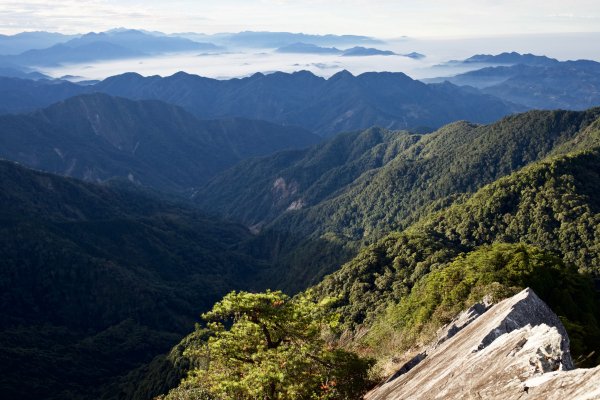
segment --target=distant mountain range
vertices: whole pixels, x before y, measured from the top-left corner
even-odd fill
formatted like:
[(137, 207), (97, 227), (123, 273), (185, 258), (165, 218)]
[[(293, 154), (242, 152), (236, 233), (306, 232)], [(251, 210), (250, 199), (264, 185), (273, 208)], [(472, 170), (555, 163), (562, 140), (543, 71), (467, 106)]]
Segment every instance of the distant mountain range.
[(265, 155), (287, 148), (302, 148), (319, 142), (319, 137), (300, 128), (283, 127), (266, 122), (241, 119), (202, 121), (180, 108), (157, 101), (133, 101), (100, 94), (92, 94), (75, 97), (30, 114), (0, 116), (0, 158), (9, 159), (37, 169), (94, 182), (118, 179), (165, 191), (180, 192), (200, 186), (217, 173), (248, 157)]
[[(209, 35), (190, 33), (165, 35), (164, 33), (120, 28), (98, 33), (91, 32), (81, 35), (65, 35), (49, 32), (26, 32), (10, 36), (0, 34), (0, 76), (22, 77), (18, 72), (26, 72), (27, 68), (34, 67), (54, 66), (69, 63), (83, 63), (104, 60), (112, 60), (179, 52), (201, 51), (201, 53), (223, 51), (225, 47), (248, 48), (276, 48), (300, 42), (318, 47), (322, 45), (341, 45), (346, 46), (384, 43), (379, 40), (363, 36), (349, 35), (311, 35), (299, 33), (275, 32), (244, 32)], [(355, 52), (364, 52), (368, 49), (357, 47)], [(3, 71), (10, 66), (11, 70)], [(371, 52), (377, 51), (370, 48)]]
[(302, 43), (320, 46), (335, 46), (372, 45), (383, 44), (383, 41), (375, 38), (357, 35), (335, 35), (331, 34), (321, 35), (316, 35), (300, 33), (256, 31), (246, 31), (237, 33), (221, 33), (210, 35), (194, 33), (178, 33), (171, 35), (186, 38), (197, 41), (207, 41), (225, 46), (248, 48), (253, 48), (274, 49), (298, 43)]
[(521, 54), (516, 52), (505, 52), (496, 55), (486, 54), (478, 54), (461, 61), (450, 61), (449, 64), (483, 64), (506, 65), (515, 65), (520, 64), (536, 66), (543, 66), (554, 65), (560, 62), (556, 59), (543, 56), (534, 55), (529, 53), (525, 54)]
[[(391, 51), (372, 48), (368, 48), (357, 46), (344, 50), (333, 47), (322, 47), (312, 44), (299, 42), (281, 47), (275, 50), (279, 53), (319, 54), (331, 54), (343, 56), (363, 56), (386, 55), (398, 55)], [(414, 57), (417, 53), (412, 53), (408, 56)]]
[(17, 55), (8, 55), (0, 56), (0, 66), (9, 63), (23, 67), (32, 67), (60, 65), (66, 63), (81, 63), (102, 60), (120, 59), (184, 51), (217, 51), (219, 47), (210, 43), (199, 43), (184, 38), (153, 35), (136, 30), (115, 30), (101, 33), (90, 33), (59, 43), (47, 48), (37, 49), (31, 49)]
[(7, 62), (25, 67), (40, 66), (55, 66), (68, 63), (81, 63), (93, 61), (121, 59), (141, 56), (145, 53), (135, 50), (129, 49), (114, 43), (106, 42), (95, 42), (78, 45), (72, 45), (68, 42), (64, 44), (58, 44), (46, 49), (36, 50), (29, 50), (21, 54), (14, 56), (4, 56), (0, 57), (0, 63), (7, 63)]
[[(71, 95), (99, 91), (134, 99), (155, 99), (179, 105), (202, 118), (239, 117), (268, 120), (276, 123), (298, 125), (324, 136), (345, 130), (364, 129), (372, 125), (395, 129), (434, 129), (454, 120), (463, 119), (486, 123), (513, 112), (533, 108), (582, 110), (600, 104), (600, 63), (583, 60), (563, 62), (544, 56), (507, 52), (499, 54), (478, 54), (464, 60), (447, 62), (446, 66), (488, 66), (481, 69), (454, 76), (424, 79), (425, 83), (451, 83), (458, 86), (471, 86), (461, 89), (447, 85), (418, 87), (398, 78), (401, 74), (375, 75), (364, 74), (351, 79), (344, 71), (328, 79), (298, 78), (304, 73), (283, 75), (275, 73), (218, 83), (180, 73), (159, 82), (153, 77), (142, 79), (132, 74), (117, 76), (86, 88), (68, 87), (59, 83), (35, 86), (25, 82), (0, 81), (0, 92), (10, 88), (0, 103), (0, 113), (27, 111), (46, 106)], [(71, 36), (44, 32), (34, 32), (0, 37), (0, 49), (6, 49), (7, 54), (0, 56), (0, 76), (25, 79), (42, 80), (49, 77), (35, 70), (39, 67), (104, 60), (115, 60), (177, 52), (219, 52), (230, 45), (270, 49), (280, 53), (325, 54), (362, 57), (378, 55), (397, 55), (419, 59), (425, 56), (416, 52), (400, 54), (363, 45), (384, 44), (373, 38), (349, 35), (311, 35), (281, 32), (246, 32), (209, 35), (191, 33), (168, 35), (158, 32), (124, 29), (116, 29), (105, 32)], [(13, 91), (15, 84), (24, 88)], [(279, 85), (285, 86), (279, 94)], [(179, 91), (178, 84), (186, 87)], [(13, 53), (28, 48), (19, 54)]]
[(113, 95), (136, 99), (158, 99), (180, 105), (202, 118), (240, 117), (268, 120), (275, 123), (297, 125), (322, 135), (327, 136), (343, 131), (364, 129), (374, 125), (397, 129), (435, 128), (454, 120), (465, 119), (481, 122), (489, 122), (522, 108), (474, 91), (461, 89), (451, 84), (427, 85), (413, 79), (402, 73), (367, 73), (355, 76), (346, 71), (339, 72), (328, 79), (321, 78), (305, 70), (290, 74), (278, 72), (266, 75), (258, 73), (247, 78), (222, 81), (181, 73), (166, 78), (154, 77), (145, 78), (136, 74), (126, 74), (109, 78), (90, 89)]
[(17, 55), (29, 50), (47, 48), (57, 44), (64, 43), (72, 39), (79, 37), (81, 35), (66, 35), (58, 33), (39, 31), (34, 32), (24, 32), (13, 35), (0, 35), (0, 55)]
[[(428, 79), (425, 85), (401, 73), (367, 73), (355, 76), (343, 70), (326, 80), (309, 72), (257, 74), (242, 79), (220, 80), (206, 78), (181, 72), (165, 78), (157, 76), (146, 77), (133, 73), (114, 76), (98, 83), (84, 86), (57, 81), (37, 81), (0, 78), (0, 113), (30, 111), (77, 94), (100, 92), (132, 99), (155, 99), (178, 105), (201, 118), (224, 118), (237, 117), (266, 120), (279, 124), (300, 126), (323, 136), (331, 135), (339, 132), (363, 129), (376, 125), (391, 129), (432, 130), (452, 121), (463, 119), (484, 123), (492, 121), (511, 113), (532, 108), (582, 110), (600, 104), (600, 63), (582, 60), (561, 62), (543, 57), (509, 53), (496, 56), (476, 56), (472, 58), (480, 61), (485, 59), (523, 61), (517, 65), (488, 67), (451, 77)], [(11, 71), (13, 75), (29, 77), (30, 72)], [(315, 46), (302, 44), (300, 50), (313, 51)]]
[(4, 63), (4, 66), (0, 66), (0, 77), (18, 78), (25, 79), (37, 80), (42, 79), (53, 79), (46, 75), (29, 68), (12, 65), (9, 63)]
[(121, 46), (133, 51), (141, 52), (147, 54), (160, 54), (173, 52), (194, 51), (215, 51), (221, 48), (211, 43), (193, 41), (185, 38), (165, 36), (163, 35), (151, 34), (137, 30), (115, 30), (113, 31), (98, 33), (89, 33), (77, 38), (71, 40), (65, 44), (74, 47), (101, 42), (109, 43)]
[(336, 54), (338, 55), (343, 53), (343, 50), (333, 47), (323, 47), (312, 44), (300, 42), (286, 45), (275, 50), (280, 53), (287, 53), (310, 54)]
[(410, 53), (402, 54), (403, 56), (415, 59), (422, 59), (427, 57), (426, 55), (421, 53), (416, 52), (412, 52)]
[[(344, 56), (395, 55), (391, 51), (355, 46), (359, 44), (374, 44), (383, 42), (368, 37), (351, 35), (310, 35), (281, 32), (242, 32), (235, 34), (219, 34), (211, 35), (197, 34), (167, 35), (163, 33), (120, 28), (98, 33), (93, 32), (81, 35), (64, 35), (47, 32), (27, 32), (11, 36), (0, 35), (0, 76), (30, 79), (43, 79), (49, 77), (37, 71), (47, 67), (55, 67), (67, 64), (79, 64), (113, 60), (121, 60), (180, 52), (200, 52), (204, 54), (224, 52), (228, 47), (237, 48), (253, 48), (274, 49), (281, 53), (292, 53), (337, 54)], [(327, 44), (347, 46), (355, 45), (344, 50), (320, 45)]]
[(340, 55), (349, 57), (368, 56), (382, 55), (386, 56), (393, 55), (398, 55), (392, 51), (386, 50), (382, 50), (375, 48), (368, 48), (360, 46), (357, 46), (346, 50)]
[(362, 129), (375, 125), (396, 129), (432, 129), (458, 119), (467, 119), (479, 122), (489, 122), (523, 108), (473, 90), (465, 90), (448, 83), (428, 85), (410, 78), (402, 73), (366, 73), (355, 77), (345, 70), (326, 80), (304, 70), (290, 74), (278, 72), (266, 75), (258, 73), (248, 78), (224, 80), (206, 78), (181, 72), (169, 77), (145, 77), (132, 73), (114, 76), (94, 85), (83, 86), (66, 82), (38, 82), (0, 78), (0, 93), (7, 93), (0, 100), (0, 111), (7, 112), (30, 111), (77, 94), (99, 92), (131, 99), (155, 99), (181, 106), (201, 118), (208, 119), (238, 117), (265, 120), (280, 124), (299, 126), (324, 136), (344, 131)]
[[(0, 76), (30, 79), (43, 79), (49, 77), (38, 71), (44, 68), (61, 66), (67, 64), (81, 64), (113, 60), (121, 60), (180, 52), (221, 53), (229, 47), (238, 49), (245, 48), (276, 49), (282, 47), (281, 52), (290, 52), (334, 54), (339, 51), (335, 48), (320, 47), (325, 45), (356, 46), (344, 51), (340, 51), (340, 55), (366, 56), (373, 55), (388, 55), (392, 52), (357, 46), (364, 44), (382, 44), (380, 40), (364, 36), (350, 35), (311, 35), (299, 33), (277, 32), (245, 32), (208, 35), (195, 33), (171, 34), (141, 30), (119, 28), (97, 33), (93, 32), (79, 35), (65, 35), (49, 32), (25, 32), (14, 35), (0, 35)], [(303, 49), (297, 45), (302, 43)]]
[(497, 56), (475, 56), (469, 59), (479, 63), (485, 60), (492, 64), (510, 64), (506, 66), (498, 66), (488, 67), (454, 76), (423, 80), (430, 83), (447, 81), (457, 85), (468, 85), (507, 101), (525, 105), (530, 108), (554, 109), (559, 108), (581, 110), (594, 106), (600, 105), (600, 63), (593, 61), (583, 60), (562, 62), (542, 56), (522, 55), (515, 53), (505, 53)]

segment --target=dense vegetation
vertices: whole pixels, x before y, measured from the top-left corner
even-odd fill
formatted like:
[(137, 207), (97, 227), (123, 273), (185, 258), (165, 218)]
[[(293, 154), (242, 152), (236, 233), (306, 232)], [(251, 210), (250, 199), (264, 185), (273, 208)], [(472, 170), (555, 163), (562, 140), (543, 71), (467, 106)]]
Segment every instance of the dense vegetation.
[[(340, 325), (330, 341), (335, 345), (377, 358), (380, 371), (402, 359), (402, 354), (427, 343), (441, 326), (449, 322), (458, 312), (484, 299), (497, 301), (530, 286), (560, 317), (570, 336), (572, 353), (579, 366), (597, 365), (600, 361), (600, 297), (593, 283), (600, 277), (600, 228), (600, 204), (596, 195), (600, 192), (600, 139), (597, 120), (570, 134), (568, 140), (557, 140), (554, 146), (544, 152), (551, 155), (477, 190), (474, 194), (458, 196), (449, 207), (428, 213), (403, 231), (392, 233), (361, 251), (358, 255), (309, 291), (298, 296), (314, 295), (318, 299), (337, 299), (334, 315), (340, 317)], [(188, 381), (172, 393), (197, 389), (199, 384)], [(570, 148), (573, 152), (561, 154)]]
[(0, 162), (0, 286), (0, 385), (5, 398), (34, 399), (97, 398), (110, 392), (107, 388), (123, 375), (169, 349), (185, 334), (192, 330), (198, 311), (207, 309), (224, 294), (235, 288), (253, 289), (253, 279), (264, 265), (231, 248), (251, 235), (241, 226), (207, 218), (191, 207), (165, 201), (128, 189), (100, 186), (29, 170), (8, 162)]
[(354, 399), (360, 397), (369, 384), (368, 373), (371, 362), (345, 350), (332, 348), (322, 336), (336, 327), (336, 316), (329, 312), (331, 301), (325, 299), (317, 304), (305, 295), (292, 299), (280, 292), (268, 292), (255, 294), (231, 292), (202, 317), (209, 322), (206, 342), (187, 349), (188, 357), (199, 361), (181, 387), (169, 394), (166, 399), (186, 398), (203, 395), (207, 398), (239, 400), (244, 399)]
[(576, 266), (584, 272), (600, 273), (597, 267), (598, 247), (598, 200), (595, 194), (600, 188), (600, 181), (597, 170), (598, 152), (593, 152), (558, 157), (534, 165), (483, 188), (467, 200), (458, 202), (446, 210), (433, 214), (401, 233), (394, 233), (362, 251), (356, 258), (323, 282), (322, 287), (340, 293), (352, 304), (360, 308), (348, 312), (350, 320), (361, 323), (366, 309), (375, 307), (374, 301), (386, 301), (391, 292), (377, 288), (405, 281), (410, 285), (430, 270), (433, 265), (449, 261), (461, 253), (487, 243), (500, 242), (528, 242), (552, 252), (556, 252), (566, 261)]
[(271, 222), (287, 210), (299, 209), (322, 202), (350, 185), (364, 174), (384, 166), (401, 153), (406, 151), (422, 137), (402, 131), (391, 131), (380, 128), (371, 128), (364, 131), (340, 134), (331, 139), (307, 149), (301, 150), (280, 152), (270, 156), (246, 160), (220, 174), (197, 192), (194, 197), (198, 204), (206, 209), (247, 224), (261, 227)]
[[(597, 168), (600, 158), (598, 150), (551, 158), (533, 165), (483, 188), (467, 200), (460, 201), (441, 212), (430, 215), (403, 232), (390, 235), (361, 252), (357, 257), (320, 283), (315, 290), (325, 296), (340, 296), (343, 305), (339, 308), (343, 322), (350, 331), (358, 332), (365, 327), (376, 326), (375, 332), (385, 326), (405, 327), (413, 332), (402, 339), (409, 346), (427, 325), (430, 331), (446, 321), (459, 309), (487, 292), (477, 285), (495, 282), (503, 286), (490, 287), (496, 292), (507, 288), (530, 286), (562, 316), (574, 343), (573, 352), (580, 357), (594, 351), (598, 354), (600, 343), (600, 317), (599, 300), (592, 287), (592, 280), (586, 274), (599, 278), (600, 210), (597, 195), (600, 191), (600, 175)], [(449, 279), (454, 289), (439, 290), (444, 281)], [(387, 333), (372, 333), (374, 343), (384, 337), (388, 337)], [(501, 245), (497, 243), (512, 243), (517, 245)]]
[(371, 330), (359, 341), (381, 356), (399, 355), (417, 345), (422, 345), (433, 339), (439, 328), (448, 323), (461, 311), (484, 299), (494, 302), (510, 296), (527, 287), (531, 288), (559, 315), (569, 334), (572, 354), (579, 360), (595, 365), (600, 359), (596, 356), (592, 359), (585, 358), (600, 349), (600, 298), (594, 290), (590, 277), (579, 273), (573, 266), (567, 265), (559, 258), (538, 248), (522, 244), (495, 244), (485, 246), (466, 254), (459, 255), (450, 263), (436, 266), (432, 271), (416, 282), (407, 295), (402, 297), (398, 303), (389, 304), (383, 313), (377, 316)]
[(237, 119), (202, 121), (180, 108), (157, 101), (133, 101), (100, 94), (92, 94), (75, 97), (30, 114), (0, 116), (0, 157), (19, 162), (31, 167), (94, 182), (118, 178), (164, 191), (179, 191), (190, 190), (204, 183), (212, 176), (245, 158), (270, 154), (278, 150), (305, 147), (319, 142), (319, 137), (300, 128), (284, 127), (260, 121)]
[[(290, 290), (298, 290), (310, 283), (314, 283), (364, 244), (372, 243), (391, 231), (403, 229), (421, 217), (450, 204), (459, 197), (557, 151), (568, 151), (575, 146), (582, 148), (594, 140), (592, 125), (600, 115), (600, 109), (593, 109), (585, 112), (535, 111), (505, 118), (495, 124), (479, 126), (463, 122), (451, 124), (432, 134), (420, 135), (373, 129), (364, 132), (342, 135), (302, 152), (283, 152), (270, 157), (244, 162), (217, 177), (198, 193), (196, 200), (203, 208), (263, 230), (251, 243), (255, 255), (269, 260), (279, 266), (268, 280)], [(281, 270), (289, 271), (286, 277)]]
[[(568, 330), (581, 365), (597, 364), (600, 351), (599, 301), (591, 280), (600, 277), (600, 171), (600, 108), (584, 112), (529, 112), (483, 126), (458, 121), (428, 136), (376, 128), (344, 134), (309, 149), (289, 151), (247, 161), (215, 178), (193, 200), (231, 219), (239, 219), (256, 231), (204, 216), (190, 204), (174, 202), (117, 181), (97, 185), (29, 170), (9, 162), (0, 162), (0, 293), (0, 374), (0, 382), (8, 398), (117, 398), (146, 399), (164, 393), (183, 380), (166, 398), (352, 398), (366, 386), (368, 362), (352, 352), (378, 357), (380, 363), (424, 341), (459, 311), (488, 294), (497, 300), (529, 285), (560, 315)], [(95, 126), (102, 139), (126, 146), (110, 123), (127, 125), (129, 107), (165, 107), (159, 103), (139, 103), (97, 95), (75, 99), (28, 117), (2, 117), (22, 121), (32, 116), (42, 124), (63, 121), (77, 109), (73, 133), (95, 128), (84, 105), (99, 107), (106, 102), (123, 108), (123, 119)], [(351, 260), (308, 292), (291, 299), (280, 292), (229, 294), (206, 314), (208, 330), (198, 329), (166, 353), (191, 328), (196, 318), (229, 291), (287, 288), (298, 292), (337, 268), (345, 258)], [(173, 108), (174, 115), (189, 118), (185, 112)], [(21, 384), (22, 376), (29, 376), (27, 388)]]

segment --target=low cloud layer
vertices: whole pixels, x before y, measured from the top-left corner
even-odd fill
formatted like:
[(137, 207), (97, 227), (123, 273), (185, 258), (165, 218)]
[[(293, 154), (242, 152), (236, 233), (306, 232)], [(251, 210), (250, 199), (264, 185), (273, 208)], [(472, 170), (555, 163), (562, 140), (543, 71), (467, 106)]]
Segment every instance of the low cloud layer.
[(502, 36), (467, 39), (408, 39), (389, 42), (384, 47), (400, 54), (409, 53), (413, 51), (425, 54), (425, 58), (418, 60), (400, 56), (347, 57), (336, 55), (301, 54), (282, 54), (270, 51), (259, 52), (248, 50), (230, 53), (209, 55), (196, 53), (174, 54), (155, 57), (71, 65), (42, 69), (43, 72), (54, 77), (69, 75), (79, 76), (86, 79), (99, 79), (126, 72), (137, 72), (143, 75), (158, 75), (167, 76), (179, 71), (217, 78), (228, 78), (246, 76), (258, 72), (286, 71), (309, 70), (318, 75), (327, 77), (345, 68), (355, 74), (370, 71), (386, 71), (403, 72), (416, 79), (453, 75), (478, 66), (444, 68), (437, 65), (453, 59), (463, 59), (478, 53), (487, 53), (496, 54), (507, 51), (530, 52), (563, 60), (572, 59), (592, 59), (600, 62), (600, 57), (588, 43), (600, 42), (600, 34), (553, 34), (551, 35), (524, 35)]

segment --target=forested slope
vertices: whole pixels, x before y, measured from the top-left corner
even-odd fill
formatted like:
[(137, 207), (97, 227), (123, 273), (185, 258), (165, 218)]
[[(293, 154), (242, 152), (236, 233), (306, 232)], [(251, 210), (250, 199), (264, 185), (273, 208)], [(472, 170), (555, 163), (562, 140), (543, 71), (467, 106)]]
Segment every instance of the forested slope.
[(181, 108), (158, 101), (133, 101), (97, 93), (74, 97), (29, 114), (0, 116), (0, 157), (54, 173), (95, 182), (118, 178), (163, 191), (182, 192), (199, 186), (218, 173), (246, 158), (270, 154), (280, 150), (305, 147), (317, 143), (321, 138), (300, 128), (278, 126), (267, 122), (242, 119), (231, 119), (207, 121), (200, 120)]
[[(444, 316), (434, 310), (442, 302), (454, 306), (459, 299), (459, 309), (474, 289), (482, 290), (477, 284), (480, 279), (483, 286), (499, 281), (507, 287), (531, 285), (547, 299), (562, 316), (568, 317), (570, 332), (578, 346), (579, 355), (597, 349), (600, 343), (598, 296), (594, 293), (592, 280), (600, 277), (599, 261), (600, 257), (600, 205), (597, 195), (600, 191), (600, 183), (598, 143), (593, 150), (548, 158), (486, 186), (467, 199), (459, 201), (442, 211), (427, 216), (406, 230), (391, 234), (360, 252), (358, 256), (315, 287), (321, 296), (338, 296), (341, 300), (340, 311), (348, 328), (353, 330), (374, 325), (379, 328), (368, 334), (372, 344), (383, 338), (386, 324), (393, 326), (401, 319), (418, 333), (430, 316), (434, 315), (439, 325), (453, 315), (449, 312)], [(541, 275), (535, 275), (536, 269), (530, 265), (536, 257), (549, 257), (551, 268)], [(413, 288), (433, 279), (448, 278), (445, 289), (435, 286), (413, 293)], [(413, 311), (425, 313), (416, 322), (406, 323), (412, 310), (404, 309), (406, 301), (426, 307)], [(458, 290), (453, 299), (445, 300), (445, 290)], [(481, 277), (490, 271), (485, 265), (493, 265), (497, 273)], [(453, 274), (451, 278), (445, 270), (453, 265)], [(530, 275), (529, 280), (517, 281), (525, 275)], [(512, 261), (514, 265), (512, 272), (506, 270)], [(469, 265), (473, 266), (474, 272), (469, 276)]]
[(162, 200), (128, 189), (101, 186), (30, 170), (3, 160), (0, 164), (0, 293), (0, 311), (3, 317), (0, 323), (0, 385), (6, 398), (98, 398), (104, 387), (122, 375), (166, 351), (191, 329), (200, 310), (207, 309), (224, 294), (234, 288), (253, 288), (253, 279), (263, 267), (261, 263), (232, 249), (236, 244), (249, 238), (249, 232), (241, 226), (207, 218), (191, 207)]
[[(549, 155), (468, 194), (456, 197), (449, 206), (425, 213), (406, 229), (391, 233), (360, 251), (357, 256), (301, 295), (336, 304), (331, 312), (340, 317), (338, 335), (327, 335), (331, 345), (376, 358), (378, 362), (372, 373), (382, 378), (415, 357), (423, 356), (423, 346), (435, 337), (440, 328), (451, 321), (458, 313), (478, 302), (495, 303), (530, 286), (556, 312), (569, 334), (571, 350), (576, 366), (596, 366), (600, 360), (600, 297), (596, 288), (600, 273), (600, 169), (600, 138), (595, 121), (553, 150), (548, 150)], [(206, 338), (197, 331), (170, 354), (171, 362), (178, 366), (179, 378), (189, 367), (204, 368), (188, 349), (204, 345)], [(181, 386), (167, 398), (193, 393), (194, 388), (203, 387), (201, 381)], [(161, 374), (151, 368), (152, 373), (139, 376), (142, 387), (150, 386)]]
[(258, 256), (274, 261), (277, 266), (271, 281), (291, 290), (300, 289), (309, 278), (313, 284), (362, 245), (371, 243), (391, 231), (403, 229), (422, 216), (451, 204), (455, 200), (548, 155), (586, 145), (595, 135), (600, 109), (592, 109), (584, 112), (550, 111), (534, 111), (508, 117), (489, 125), (476, 125), (464, 122), (451, 124), (430, 135), (417, 135), (373, 129), (360, 133), (342, 135), (304, 152), (280, 153), (270, 157), (248, 161), (215, 178), (195, 196), (195, 200), (206, 210), (240, 221), (260, 231), (248, 247)]

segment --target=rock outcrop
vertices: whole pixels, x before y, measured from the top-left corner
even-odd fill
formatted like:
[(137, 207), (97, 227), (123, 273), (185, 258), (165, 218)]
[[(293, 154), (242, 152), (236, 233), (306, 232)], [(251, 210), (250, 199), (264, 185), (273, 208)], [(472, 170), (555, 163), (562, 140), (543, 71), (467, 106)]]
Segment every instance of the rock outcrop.
[(540, 298), (529, 288), (491, 307), (487, 304), (479, 304), (463, 313), (441, 333), (439, 338), (427, 349), (383, 384), (366, 395), (366, 400), (399, 399), (556, 399), (600, 399), (600, 368), (574, 370), (569, 348), (568, 336), (560, 320)]

